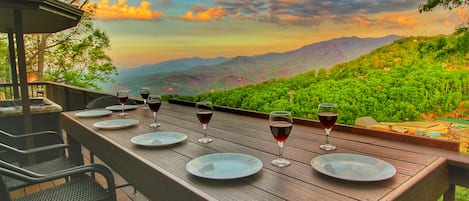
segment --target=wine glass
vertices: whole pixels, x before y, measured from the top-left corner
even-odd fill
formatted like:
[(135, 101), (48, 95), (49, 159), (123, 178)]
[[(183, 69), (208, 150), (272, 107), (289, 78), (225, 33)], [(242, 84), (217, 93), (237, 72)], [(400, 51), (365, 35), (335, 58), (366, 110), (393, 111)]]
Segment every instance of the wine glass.
[(125, 104), (127, 102), (128, 96), (128, 90), (118, 90), (117, 92), (117, 96), (119, 100), (119, 102), (122, 106), (122, 112), (118, 115), (123, 116), (124, 116), (128, 114), (124, 112)]
[(141, 87), (139, 91), (140, 91), (140, 94), (142, 98), (144, 101), (144, 107), (141, 108), (145, 110), (147, 110), (148, 109), (147, 104), (147, 100), (149, 96), (150, 92), (150, 88), (148, 87)]
[(325, 130), (326, 134), (326, 143), (322, 145), (320, 145), (320, 149), (322, 149), (328, 151), (337, 150), (336, 146), (333, 145), (329, 143), (329, 136), (333, 127), (334, 127), (336, 121), (338, 116), (337, 111), (337, 104), (333, 103), (321, 103), (318, 107), (318, 117), (321, 123)]
[(156, 128), (162, 125), (163, 124), (158, 123), (157, 120), (157, 112), (158, 112), (161, 105), (162, 104), (161, 97), (160, 95), (150, 95), (148, 98), (148, 105), (153, 114), (153, 123), (149, 125), (151, 126), (149, 127)]
[(209, 143), (213, 141), (211, 138), (207, 137), (207, 135), (206, 131), (209, 121), (210, 121), (213, 114), (213, 106), (212, 102), (208, 101), (202, 101), (196, 103), (196, 114), (200, 123), (202, 124), (204, 133), (204, 137), (199, 139), (198, 138), (198, 142), (203, 143)]
[(279, 148), (279, 158), (275, 159), (276, 160), (271, 161), (271, 164), (278, 167), (284, 167), (290, 165), (290, 161), (286, 160), (288, 159), (283, 158), (283, 148), (284, 144), (288, 137), (292, 129), (293, 123), (293, 119), (290, 111), (272, 111), (269, 116), (269, 124), (271, 132), (273, 136), (276, 140)]

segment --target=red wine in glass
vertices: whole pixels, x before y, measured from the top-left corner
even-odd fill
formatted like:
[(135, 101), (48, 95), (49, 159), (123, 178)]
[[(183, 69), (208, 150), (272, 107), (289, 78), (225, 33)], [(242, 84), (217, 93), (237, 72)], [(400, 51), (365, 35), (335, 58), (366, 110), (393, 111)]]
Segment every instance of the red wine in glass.
[(325, 130), (326, 134), (326, 143), (321, 145), (320, 144), (320, 149), (322, 149), (328, 151), (337, 150), (336, 146), (333, 145), (329, 143), (329, 137), (338, 117), (337, 110), (337, 104), (333, 103), (321, 103), (318, 108), (318, 118), (320, 121)]
[(213, 112), (209, 111), (204, 111), (202, 112), (197, 112), (197, 114), (196, 114), (198, 118), (200, 123), (203, 124), (208, 124), (211, 119)]
[(207, 132), (206, 132), (208, 124), (212, 117), (213, 113), (213, 106), (212, 102), (208, 101), (202, 101), (196, 103), (196, 115), (203, 128), (204, 133), (204, 137), (198, 139), (198, 142), (203, 143), (209, 143), (213, 141), (214, 140), (207, 136)]
[(328, 112), (322, 112), (318, 114), (318, 117), (323, 127), (327, 129), (332, 128), (333, 128), (337, 119), (338, 115), (336, 113)]
[(151, 111), (154, 112), (158, 112), (161, 105), (161, 102), (149, 102), (148, 104)]
[(279, 152), (278, 157), (277, 159), (271, 161), (271, 164), (278, 167), (285, 167), (289, 165), (290, 165), (290, 161), (284, 158), (283, 157), (283, 148), (284, 144), (288, 137), (292, 129), (293, 121), (293, 119), (290, 111), (274, 111), (270, 113), (269, 118), (269, 124), (271, 132), (273, 136), (276, 140), (279, 148)]
[(142, 98), (144, 101), (144, 107), (141, 108), (145, 110), (148, 109), (147, 105), (147, 101), (150, 94), (149, 87), (141, 87), (139, 91), (140, 91), (140, 94)]
[(127, 102), (128, 98), (128, 90), (118, 90), (117, 92), (117, 96), (119, 100), (119, 102), (122, 106), (122, 112), (118, 115), (123, 116), (127, 115), (128, 114), (124, 112), (125, 104)]
[(153, 123), (149, 125), (151, 126), (149, 127), (156, 128), (162, 125), (161, 124), (157, 122), (157, 112), (158, 112), (160, 108), (162, 103), (161, 96), (157, 95), (152, 95), (148, 97), (148, 102), (147, 102), (149, 107), (153, 114)]
[(270, 125), (270, 129), (273, 136), (278, 142), (284, 142), (288, 137), (292, 129), (292, 124), (287, 122), (277, 122), (275, 123), (271, 123)]
[(117, 98), (119, 98), (119, 102), (122, 106), (123, 105), (127, 102), (128, 98), (128, 96), (122, 96)]
[(149, 94), (150, 96), (149, 92), (147, 93), (142, 93), (140, 94), (142, 98), (146, 100), (147, 98), (148, 100)]

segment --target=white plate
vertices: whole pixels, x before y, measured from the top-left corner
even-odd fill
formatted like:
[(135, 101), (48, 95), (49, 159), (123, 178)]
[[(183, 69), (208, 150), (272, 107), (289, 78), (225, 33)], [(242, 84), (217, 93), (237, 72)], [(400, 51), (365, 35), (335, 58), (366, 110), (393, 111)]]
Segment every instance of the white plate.
[(149, 133), (136, 136), (132, 138), (131, 137), (131, 142), (138, 145), (149, 146), (161, 146), (174, 144), (180, 142), (181, 142), (187, 139), (187, 135), (182, 133), (176, 132), (152, 132), (154, 133)]
[(114, 120), (109, 120), (97, 122), (92, 125), (95, 127), (105, 129), (116, 129), (128, 127), (135, 125), (139, 123), (139, 121), (134, 119), (112, 119)]
[(262, 169), (263, 165), (261, 161), (257, 158), (249, 155), (238, 153), (219, 153), (215, 154), (212, 154), (201, 156), (190, 161), (186, 165), (186, 170), (193, 175), (205, 178), (216, 179), (232, 179), (245, 177), (256, 173)]
[(78, 117), (98, 117), (105, 116), (113, 113), (111, 112), (113, 111), (105, 110), (88, 110), (90, 111), (85, 111), (74, 114)]
[[(122, 105), (111, 105), (113, 106), (109, 106), (105, 107), (105, 109), (113, 111), (122, 111)], [(139, 106), (135, 105), (125, 105), (124, 108), (124, 110), (130, 110), (135, 109)]]
[(352, 181), (377, 181), (384, 180), (388, 179), (392, 177), (396, 174), (396, 170), (394, 166), (387, 162), (376, 158), (362, 155), (342, 153), (336, 153), (334, 154), (327, 154), (318, 156), (314, 158), (311, 162), (312, 167), (319, 172), (329, 176), (341, 179)]

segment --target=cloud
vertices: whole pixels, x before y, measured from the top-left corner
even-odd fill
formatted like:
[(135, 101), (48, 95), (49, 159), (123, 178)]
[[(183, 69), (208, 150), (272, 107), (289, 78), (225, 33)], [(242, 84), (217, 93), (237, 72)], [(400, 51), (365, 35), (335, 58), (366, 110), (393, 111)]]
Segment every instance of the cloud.
[(382, 22), (387, 23), (392, 25), (408, 27), (412, 27), (416, 25), (416, 21), (414, 17), (408, 17), (398, 14), (388, 14), (388, 15), (380, 17), (379, 20)]
[(97, 19), (108, 20), (132, 19), (141, 20), (149, 20), (160, 19), (164, 17), (164, 13), (157, 11), (152, 11), (150, 5), (151, 7), (151, 2), (145, 0), (141, 1), (138, 7), (127, 5), (126, 0), (120, 0), (116, 3), (111, 4), (109, 0), (102, 0), (97, 3), (88, 3), (85, 7), (85, 9), (95, 8), (95, 16)]
[(469, 14), (468, 16), (469, 8), (465, 7), (460, 7), (462, 8), (458, 8), (456, 11), (457, 15), (459, 16), (461, 20), (465, 21), (469, 20)]
[[(219, 0), (214, 3), (221, 6), (226, 10), (235, 15), (235, 19), (249, 19), (274, 23), (285, 24), (304, 25), (308, 25), (321, 23), (320, 19), (324, 20), (330, 18), (327, 16), (337, 15), (337, 21), (343, 23), (347, 21), (355, 24), (368, 26), (373, 24), (361, 15), (377, 14), (385, 12), (394, 12), (407, 11), (413, 9), (417, 12), (418, 2), (401, 0), (397, 1), (360, 0), (270, 0)], [(392, 23), (412, 24), (412, 19), (402, 18)], [(238, 17), (243, 15), (243, 18)]]
[(186, 12), (186, 15), (177, 17), (175, 18), (190, 21), (204, 21), (219, 20), (225, 17), (229, 14), (229, 11), (225, 10), (221, 7), (212, 8), (208, 8), (206, 9), (200, 6), (196, 6), (192, 7), (191, 11)]
[(297, 3), (297, 1), (295, 0), (276, 0), (280, 3), (289, 3), (289, 4), (293, 3)]
[(441, 23), (445, 26), (450, 27), (450, 26), (453, 27), (454, 26), (451, 21), (447, 20), (445, 20)]
[(342, 17), (344, 16), (336, 16), (338, 15), (333, 16), (332, 20), (336, 23), (341, 24), (351, 24), (357, 27), (369, 27), (376, 24), (376, 20), (368, 18), (367, 16), (362, 13), (352, 16)]
[(363, 16), (355, 16), (351, 18), (347, 21), (351, 23), (351, 24), (355, 24), (355, 25), (360, 27), (363, 26), (368, 27), (372, 24), (371, 20), (370, 20)]
[(279, 17), (279, 19), (280, 21), (288, 23), (292, 23), (299, 22), (301, 20), (299, 16), (287, 15), (289, 16)]
[(449, 15), (445, 18), (440, 19), (440, 23), (445, 26), (456, 26), (466, 22), (469, 20), (469, 14), (468, 16), (469, 8), (465, 7), (461, 8), (458, 8), (453, 10), (454, 12), (449, 13)]
[(231, 13), (240, 13), (244, 15), (250, 15), (253, 17), (257, 16), (259, 13), (266, 10), (268, 6), (268, 1), (266, 0), (245, 0), (235, 1), (222, 0), (218, 1), (215, 1), (215, 5), (216, 4), (222, 7)]
[(236, 13), (235, 15), (235, 19), (244, 20), (251, 20), (252, 18), (252, 16), (248, 15), (244, 15), (240, 13)]

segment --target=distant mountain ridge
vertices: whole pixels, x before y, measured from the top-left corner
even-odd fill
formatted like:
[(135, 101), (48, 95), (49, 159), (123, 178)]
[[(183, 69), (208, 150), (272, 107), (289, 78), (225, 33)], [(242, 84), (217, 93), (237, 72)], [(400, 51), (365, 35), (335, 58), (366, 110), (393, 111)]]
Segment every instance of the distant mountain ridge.
[(384, 45), (390, 44), (396, 40), (403, 38), (402, 36), (390, 35), (379, 38), (371, 38), (343, 37), (304, 46), (298, 49), (282, 53), (270, 53), (253, 56), (240, 56), (232, 58), (219, 57), (210, 59), (203, 59), (198, 57), (174, 60), (151, 65), (147, 65), (131, 69), (120, 70), (119, 75), (116, 79), (116, 86), (108, 87), (104, 90), (113, 90), (113, 87), (122, 86), (135, 89), (136, 92), (139, 86), (148, 86), (152, 88), (152, 93), (190, 95), (207, 92), (211, 90), (225, 90), (249, 84), (256, 84), (274, 78), (285, 78), (294, 76), (300, 73), (306, 72), (314, 69), (329, 68), (334, 65), (354, 59)]
[(228, 60), (230, 58), (220, 57), (212, 58), (208, 58), (204, 59), (199, 57), (194, 57), (190, 58), (186, 58), (166, 61), (154, 64), (150, 64), (144, 65), (134, 68), (128, 68), (118, 69), (119, 75), (123, 77), (130, 77), (141, 76), (150, 74), (167, 73), (171, 72), (182, 71), (190, 69), (196, 66), (213, 65), (221, 63)]

